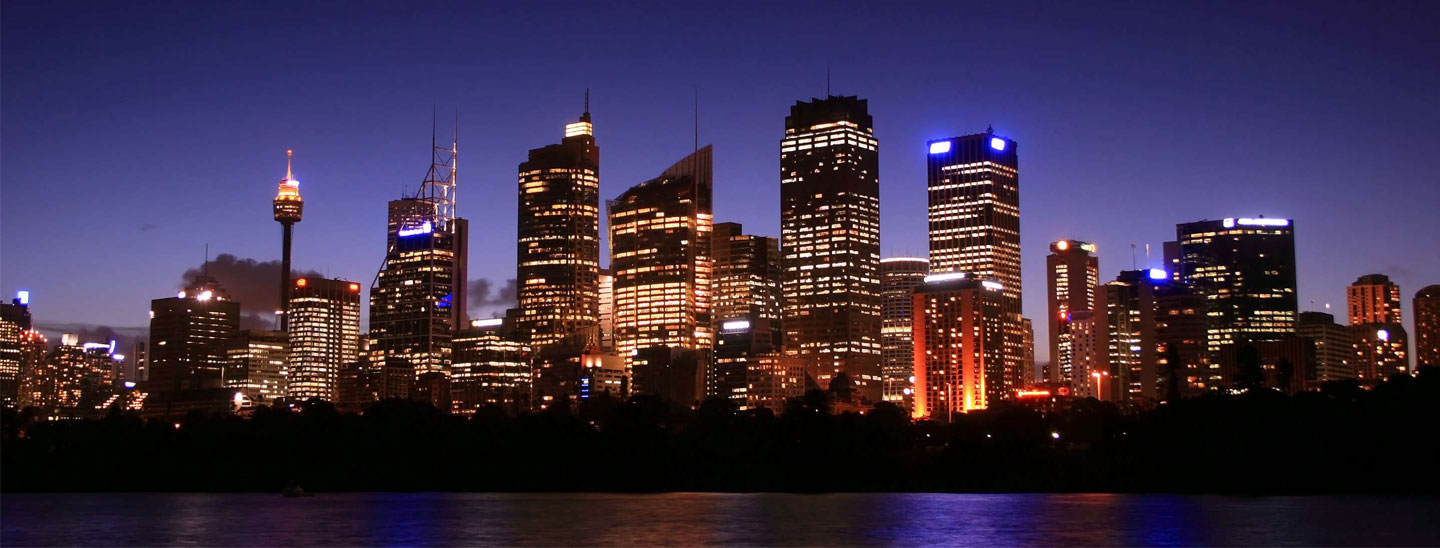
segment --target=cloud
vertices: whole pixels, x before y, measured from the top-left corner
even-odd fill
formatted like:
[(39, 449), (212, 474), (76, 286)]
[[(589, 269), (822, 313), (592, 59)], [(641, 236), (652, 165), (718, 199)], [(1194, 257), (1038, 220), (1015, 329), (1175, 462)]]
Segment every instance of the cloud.
[[(192, 285), (196, 277), (204, 273), (217, 280), (235, 302), (241, 305), (242, 316), (240, 322), (241, 329), (274, 329), (274, 310), (278, 305), (280, 264), (278, 260), (262, 262), (247, 258), (238, 258), (231, 254), (221, 254), (202, 267), (192, 267), (183, 273), (177, 290)], [(323, 276), (318, 271), (297, 271), (292, 268), (292, 276)]]
[(160, 225), (151, 223), (143, 223), (137, 226), (140, 232), (146, 232), (154, 230), (160, 228)]
[(506, 309), (515, 307), (517, 303), (517, 279), (508, 279), (503, 287), (496, 290), (492, 280), (483, 279), (470, 280), (468, 290), (468, 311), (484, 314), (502, 313)]
[(50, 346), (60, 345), (61, 335), (65, 333), (77, 333), (80, 343), (92, 342), (102, 343), (112, 340), (117, 341), (116, 352), (122, 354), (130, 354), (134, 341), (146, 339), (148, 327), (119, 327), (78, 323), (59, 323), (37, 322), (34, 327), (45, 335)]

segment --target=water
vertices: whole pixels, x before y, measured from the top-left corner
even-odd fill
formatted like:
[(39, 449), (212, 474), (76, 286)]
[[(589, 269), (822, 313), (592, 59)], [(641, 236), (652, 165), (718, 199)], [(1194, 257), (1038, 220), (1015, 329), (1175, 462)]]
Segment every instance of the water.
[(1440, 545), (1440, 498), (1301, 497), (1246, 498), (1209, 496), (993, 494), (837, 494), (815, 495), (763, 494), (421, 494), (361, 493), (287, 499), (271, 494), (7, 494), (0, 497), (0, 544), (7, 546), (276, 546), (291, 545), (374, 546), (525, 545), (529, 546), (734, 544), (772, 546), (907, 545), (1009, 546), (1025, 545)]

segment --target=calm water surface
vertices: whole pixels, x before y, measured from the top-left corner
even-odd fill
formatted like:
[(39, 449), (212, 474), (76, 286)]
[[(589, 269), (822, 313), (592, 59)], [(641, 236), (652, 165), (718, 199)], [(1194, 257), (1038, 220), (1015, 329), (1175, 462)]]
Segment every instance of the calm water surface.
[(404, 494), (330, 494), (294, 499), (258, 494), (7, 494), (0, 498), (0, 546), (272, 546), (295, 545), (376, 546), (523, 545), (531, 546), (728, 544), (769, 546), (904, 545), (1004, 546), (1017, 545), (1440, 545), (1440, 498), (1280, 497), (1252, 498), (1144, 495), (778, 494)]

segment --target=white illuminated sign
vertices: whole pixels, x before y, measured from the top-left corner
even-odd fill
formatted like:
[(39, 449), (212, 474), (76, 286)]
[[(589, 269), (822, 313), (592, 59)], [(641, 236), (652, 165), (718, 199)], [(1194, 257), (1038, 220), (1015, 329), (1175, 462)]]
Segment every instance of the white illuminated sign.
[(997, 151), (1003, 151), (1007, 148), (1007, 143), (1004, 139), (993, 137), (990, 140), (990, 144), (991, 148)]
[(752, 326), (748, 320), (736, 320), (734, 321), (729, 321), (722, 323), (722, 330), (729, 331), (736, 331), (749, 329)]
[(924, 283), (930, 283), (964, 279), (967, 275), (964, 273), (949, 272), (951, 273), (942, 273), (929, 275), (924, 278)]
[(940, 154), (949, 152), (952, 146), (950, 141), (940, 141), (938, 142), (934, 142), (929, 145), (929, 154)]

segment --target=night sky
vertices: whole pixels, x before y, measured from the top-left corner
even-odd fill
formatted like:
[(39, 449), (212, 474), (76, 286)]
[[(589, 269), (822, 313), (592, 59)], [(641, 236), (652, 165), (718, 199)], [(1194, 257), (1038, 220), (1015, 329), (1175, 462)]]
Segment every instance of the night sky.
[(1138, 245), (1137, 266), (1160, 265), (1160, 248), (1178, 222), (1257, 215), (1295, 218), (1301, 310), (1331, 309), (1343, 320), (1344, 287), (1362, 273), (1386, 273), (1401, 286), (1408, 327), (1413, 292), (1440, 279), (1440, 2), (1217, 6), (1171, 2), (1029, 4), (1013, 2), (726, 3), (713, 6), (521, 2), (505, 5), (308, 2), (153, 3), (7, 2), (3, 3), (3, 115), (0, 119), (0, 292), (30, 289), (37, 322), (144, 326), (150, 299), (173, 295), (185, 270), (201, 263), (205, 249), (263, 261), (279, 259), (280, 229), (269, 209), (290, 147), (307, 208), (295, 236), (295, 266), (369, 284), (384, 257), (385, 202), (417, 187), (428, 166), (432, 108), (439, 108), (444, 135), (456, 110), (460, 118), (459, 214), (472, 220), (471, 275), (501, 285), (514, 276), (516, 168), (529, 149), (560, 141), (563, 125), (579, 115), (587, 86), (601, 154), (602, 199), (652, 177), (693, 148), (694, 93), (699, 89), (700, 142), (715, 145), (715, 220), (742, 222), (750, 233), (779, 236), (779, 143), (790, 104), (824, 94), (827, 64), (834, 93), (867, 97), (880, 143), (883, 256), (925, 254), (925, 141), (993, 128), (1019, 142), (1025, 313), (1036, 320), (1037, 359), (1046, 360), (1044, 261), (1049, 241), (1071, 237), (1098, 243), (1103, 282), (1131, 264), (1130, 243)]

